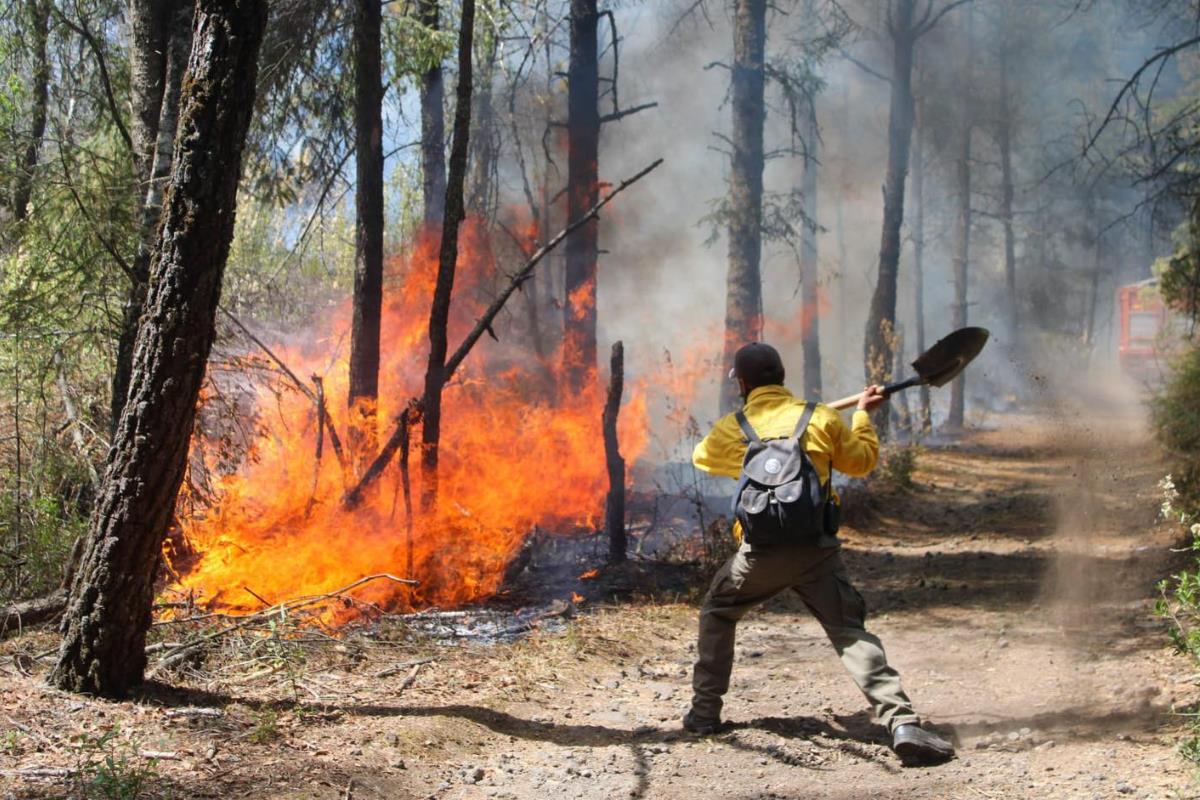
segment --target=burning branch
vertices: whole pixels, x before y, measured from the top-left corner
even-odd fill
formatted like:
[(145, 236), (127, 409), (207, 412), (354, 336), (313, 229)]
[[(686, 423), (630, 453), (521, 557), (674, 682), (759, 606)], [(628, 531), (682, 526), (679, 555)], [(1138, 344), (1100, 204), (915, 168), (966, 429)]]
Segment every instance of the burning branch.
[(446, 362), (445, 373), (446, 381), (450, 378), (481, 336), (490, 330), (493, 322), (512, 294), (531, 278), (534, 268), (569, 235), (592, 219), (598, 217), (599, 211), (621, 192), (661, 165), (664, 160), (660, 158), (620, 184), (602, 198), (579, 218), (569, 224), (533, 254), (521, 270), (512, 277), (509, 284), (487, 309), (456, 351)]
[[(492, 332), (492, 324), (512, 294), (531, 278), (535, 267), (568, 236), (591, 219), (598, 217), (599, 211), (621, 192), (651, 172), (663, 163), (661, 157), (615, 187), (580, 217), (569, 224), (536, 251), (519, 271), (512, 276), (508, 285), (493, 301), (445, 364), (442, 377), (447, 382), (483, 334)], [(350, 510), (360, 503), (364, 492), (383, 472), (390, 460), (401, 446), (407, 451), (409, 428), (418, 421), (423, 413), (422, 401), (414, 398), (397, 419), (397, 426), (356, 486), (343, 496), (343, 505)]]
[[(344, 479), (350, 474), (349, 466), (331, 417), (324, 402), (323, 389), (316, 393), (303, 383), (289, 367), (263, 342), (258, 338), (236, 317), (224, 307), (220, 307), (220, 311), (274, 362), (295, 387), (311, 400), (317, 408), (319, 417), (325, 424), (330, 442), (339, 463)], [(314, 376), (313, 381), (319, 383), (319, 378)]]

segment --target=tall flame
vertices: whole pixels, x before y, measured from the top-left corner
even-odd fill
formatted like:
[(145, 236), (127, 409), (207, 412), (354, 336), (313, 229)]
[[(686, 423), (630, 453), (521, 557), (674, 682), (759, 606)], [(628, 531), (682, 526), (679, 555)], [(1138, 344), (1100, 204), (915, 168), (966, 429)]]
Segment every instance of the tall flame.
[[(317, 461), (317, 414), (313, 401), (299, 392), (256, 386), (256, 409), (262, 430), (235, 469), (221, 473), (215, 456), (205, 455), (215, 500), (179, 504), (179, 525), (191, 555), (169, 555), (179, 588), (228, 613), (247, 613), (295, 597), (328, 593), (372, 572), (405, 573), (411, 554), (412, 574), (421, 584), (412, 591), (381, 583), (365, 585), (356, 598), (393, 608), (462, 604), (497, 592), (508, 564), (531, 529), (594, 526), (601, 516), (607, 485), (600, 426), (604, 388), (593, 384), (579, 393), (555, 394), (556, 358), (538, 364), (526, 351), (483, 339), (462, 366), (444, 393), (437, 511), (417, 516), (410, 541), (395, 463), (352, 512), (341, 501), (356, 476), (344, 476), (329, 450)], [(426, 366), (428, 310), (437, 268), (437, 242), (424, 236), (407, 256), (389, 264), (382, 329), (382, 359), (376, 419), (383, 439), (408, 399), (420, 395)], [(329, 337), (311, 346), (271, 346), (297, 376), (324, 375), (324, 390), (333, 423), (346, 443), (347, 344), (351, 308), (346, 303), (322, 324)], [(450, 332), (453, 348), (485, 308), (489, 287), (499, 279), (485, 229), (477, 220), (463, 224)], [(623, 456), (631, 462), (644, 452), (649, 438), (645, 386), (628, 380), (619, 433)], [(413, 449), (413, 497), (420, 497), (419, 454)], [(216, 452), (199, 441), (198, 453)]]

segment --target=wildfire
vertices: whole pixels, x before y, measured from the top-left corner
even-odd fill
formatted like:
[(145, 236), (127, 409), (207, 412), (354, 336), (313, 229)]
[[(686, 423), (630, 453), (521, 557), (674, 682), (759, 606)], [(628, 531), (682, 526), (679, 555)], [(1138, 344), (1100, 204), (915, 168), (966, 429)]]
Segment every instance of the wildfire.
[[(179, 505), (179, 523), (186, 545), (183, 553), (166, 553), (181, 590), (231, 614), (261, 610), (262, 603), (330, 592), (368, 574), (387, 571), (421, 581), (416, 589), (373, 583), (356, 592), (357, 599), (391, 608), (458, 605), (496, 592), (508, 563), (534, 526), (556, 530), (598, 524), (608, 483), (599, 446), (604, 386), (592, 385), (580, 392), (556, 393), (558, 358), (536, 363), (526, 349), (504, 343), (479, 345), (445, 390), (440, 455), (440, 506), (434, 513), (417, 515), (410, 539), (396, 462), (352, 512), (343, 506), (342, 497), (359, 476), (343, 474), (326, 441), (323, 458), (317, 460), (317, 413), (309, 396), (262, 385), (254, 390), (258, 433), (237, 465), (230, 469), (227, 452), (203, 439), (192, 450), (203, 455), (207, 503), (191, 498)], [(408, 257), (390, 264), (385, 298), (378, 412), (379, 439), (385, 438), (408, 399), (421, 394), (426, 360), (428, 307), (437, 267), (437, 242), (422, 241)], [(347, 443), (347, 367), (350, 308), (348, 303), (321, 326), (329, 335), (305, 346), (271, 346), (297, 376), (324, 375), (324, 397), (336, 429)], [(449, 338), (453, 344), (475, 323), (499, 277), (483, 226), (469, 220), (463, 227)], [(629, 381), (620, 421), (621, 450), (630, 464), (642, 454), (649, 439), (645, 387)], [(419, 435), (413, 438), (413, 498), (420, 498)], [(364, 459), (350, 458), (350, 471), (361, 470)]]
[(599, 572), (598, 567), (593, 569), (589, 570), (579, 576), (579, 578), (583, 580), (587, 580), (592, 579), (598, 576)]

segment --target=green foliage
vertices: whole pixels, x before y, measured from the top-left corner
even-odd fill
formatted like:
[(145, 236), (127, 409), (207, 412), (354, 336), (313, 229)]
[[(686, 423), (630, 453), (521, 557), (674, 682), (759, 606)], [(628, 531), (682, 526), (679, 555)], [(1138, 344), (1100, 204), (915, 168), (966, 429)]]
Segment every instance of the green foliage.
[(1159, 279), (1159, 290), (1166, 303), (1184, 314), (1193, 330), (1200, 315), (1200, 198), (1192, 207), (1189, 223), (1182, 227), (1178, 237), (1181, 241), (1172, 255), (1159, 260), (1155, 265), (1155, 272)]
[[(1193, 558), (1191, 567), (1161, 581), (1158, 586), (1160, 596), (1156, 603), (1156, 614), (1170, 621), (1169, 638), (1177, 651), (1190, 656), (1195, 664), (1200, 665), (1200, 520), (1198, 514), (1181, 507), (1182, 496), (1171, 475), (1167, 475), (1159, 484), (1162, 495), (1160, 513), (1163, 519), (1177, 525), (1190, 536), (1190, 549)], [(1200, 716), (1189, 714), (1189, 733), (1179, 745), (1180, 755), (1200, 766)]]
[(143, 761), (137, 753), (137, 748), (132, 743), (118, 739), (118, 729), (114, 728), (97, 737), (85, 734), (80, 743), (80, 761), (77, 771), (78, 789), (84, 798), (91, 800), (136, 800), (144, 796), (146, 788), (156, 775), (155, 769), (157, 762), (151, 759)]
[(1163, 391), (1152, 403), (1152, 420), (1160, 441), (1174, 462), (1177, 492), (1176, 504), (1191, 512), (1200, 509), (1200, 347), (1191, 347), (1175, 361), (1173, 371)]

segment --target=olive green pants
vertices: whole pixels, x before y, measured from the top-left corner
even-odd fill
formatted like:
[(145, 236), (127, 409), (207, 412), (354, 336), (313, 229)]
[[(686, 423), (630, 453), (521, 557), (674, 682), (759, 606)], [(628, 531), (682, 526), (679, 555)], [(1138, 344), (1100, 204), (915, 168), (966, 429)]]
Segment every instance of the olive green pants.
[(889, 728), (919, 720), (895, 670), (889, 666), (880, 640), (865, 630), (865, 603), (848, 579), (838, 548), (782, 547), (755, 550), (744, 544), (715, 575), (700, 614), (698, 653), (693, 679), (693, 713), (702, 718), (719, 719), (723, 696), (728, 690), (732, 666), (737, 622), (749, 611), (787, 588), (796, 592), (823, 627), (847, 670), (869, 701), (878, 720)]

